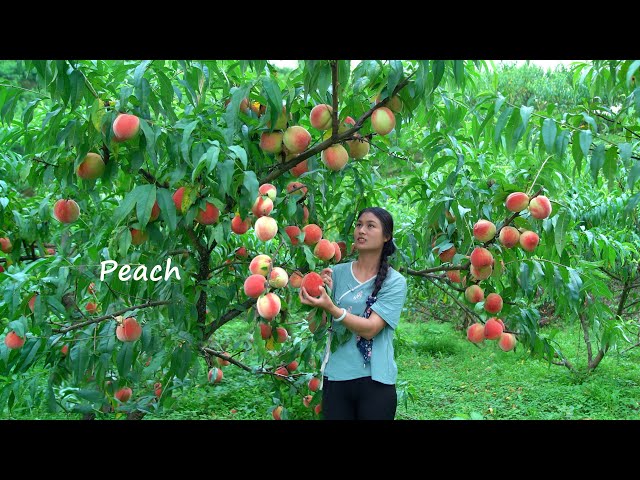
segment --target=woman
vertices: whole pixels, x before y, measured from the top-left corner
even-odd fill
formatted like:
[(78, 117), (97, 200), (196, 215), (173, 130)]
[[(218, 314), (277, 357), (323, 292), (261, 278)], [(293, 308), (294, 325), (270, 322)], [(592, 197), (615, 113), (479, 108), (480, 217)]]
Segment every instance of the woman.
[(350, 339), (331, 352), (324, 373), (322, 406), (324, 418), (330, 420), (345, 419), (394, 419), (397, 405), (396, 388), (397, 368), (394, 358), (393, 337), (406, 296), (406, 280), (401, 274), (389, 266), (388, 259), (396, 250), (393, 240), (393, 219), (387, 211), (378, 207), (364, 208), (359, 214), (354, 233), (354, 247), (358, 252), (357, 261), (337, 265), (332, 269), (324, 269), (320, 275), (332, 291), (334, 301), (321, 286), (321, 297), (312, 298), (304, 288), (300, 289), (300, 298), (303, 304), (321, 308), (333, 317), (332, 330), (338, 335), (345, 328), (353, 333)]

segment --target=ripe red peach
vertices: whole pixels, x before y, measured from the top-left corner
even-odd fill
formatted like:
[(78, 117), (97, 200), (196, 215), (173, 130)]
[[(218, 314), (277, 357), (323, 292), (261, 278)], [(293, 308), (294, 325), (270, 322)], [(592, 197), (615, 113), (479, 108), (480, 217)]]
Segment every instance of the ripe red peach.
[(327, 261), (334, 257), (335, 252), (334, 248), (330, 241), (326, 239), (320, 239), (316, 245), (314, 249), (314, 255), (318, 258), (322, 260)]
[(98, 307), (96, 303), (94, 302), (88, 302), (85, 307), (85, 309), (88, 313), (92, 314), (96, 313)]
[(258, 196), (255, 201), (252, 207), (252, 213), (258, 218), (269, 215), (272, 211), (274, 207), (273, 201), (269, 197), (265, 198), (262, 196)]
[(510, 211), (515, 212), (519, 212), (525, 209), (529, 204), (529, 197), (526, 193), (520, 192), (513, 192), (507, 196), (505, 203), (506, 208)]
[(330, 105), (326, 104), (321, 104), (314, 106), (310, 113), (310, 122), (312, 127), (321, 130), (329, 130), (332, 126), (332, 117), (333, 109)]
[(303, 397), (303, 403), (305, 407), (309, 408), (310, 405), (313, 399), (313, 396), (311, 395), (307, 395)]
[(256, 307), (259, 315), (263, 318), (267, 320), (271, 320), (277, 316), (280, 311), (281, 307), (281, 300), (276, 294), (271, 292), (266, 294), (259, 297), (256, 303)]
[(493, 271), (492, 265), (488, 265), (483, 267), (476, 267), (472, 264), (470, 267), (470, 272), (473, 277), (478, 280), (484, 280), (490, 277)]
[(204, 210), (198, 208), (198, 212), (195, 219), (199, 223), (205, 225), (210, 225), (218, 222), (219, 217), (220, 213), (219, 209), (214, 205), (212, 203), (206, 202), (206, 206)]
[(524, 250), (529, 252), (533, 252), (537, 246), (539, 242), (539, 236), (535, 232), (531, 231), (525, 231), (521, 233), (519, 240), (520, 245)]
[(483, 242), (487, 242), (491, 240), (495, 237), (496, 229), (495, 224), (487, 220), (482, 219), (474, 224), (473, 229), (473, 234), (475, 238), (479, 241)]
[(272, 269), (269, 280), (269, 285), (274, 288), (284, 288), (288, 284), (289, 278), (287, 273), (282, 267), (276, 267)]
[(18, 335), (13, 331), (10, 331), (5, 337), (4, 341), (7, 348), (12, 349), (21, 349), (24, 344), (26, 340), (25, 338)]
[(308, 224), (301, 229), (304, 233), (304, 242), (306, 245), (313, 246), (321, 240), (322, 236), (322, 229), (318, 225), (314, 224)]
[(34, 312), (35, 304), (37, 297), (37, 295), (32, 295), (28, 302), (29, 307), (32, 313)]
[(5, 237), (1, 238), (0, 239), (0, 250), (5, 253), (10, 253), (12, 250), (12, 244), (9, 238)]
[(318, 378), (314, 377), (309, 381), (308, 385), (309, 389), (314, 392), (318, 391), (320, 385), (320, 381)]
[(505, 352), (510, 351), (514, 349), (516, 344), (516, 339), (515, 335), (511, 333), (503, 332), (500, 337), (498, 344), (499, 348)]
[(155, 201), (153, 206), (149, 220), (149, 222), (153, 222), (157, 220), (158, 219), (160, 214), (160, 210), (159, 205), (157, 201)]
[(282, 151), (283, 139), (283, 132), (279, 131), (275, 131), (273, 132), (263, 132), (261, 135), (259, 146), (264, 152), (268, 153), (277, 154)]
[(69, 199), (60, 199), (55, 203), (54, 208), (54, 215), (56, 219), (62, 223), (72, 223), (76, 221), (79, 217), (80, 211), (78, 204), (73, 200)]
[(176, 191), (172, 197), (178, 214), (182, 214), (184, 213), (182, 209), (182, 204), (185, 191), (185, 187), (181, 187), (176, 190)]
[(282, 415), (283, 407), (281, 406), (277, 406), (272, 412), (272, 416), (274, 419), (275, 420), (282, 420)]
[(143, 243), (149, 239), (148, 234), (146, 231), (142, 231), (131, 227), (130, 231), (132, 239), (131, 244), (134, 245), (139, 245)]
[(445, 273), (450, 281), (455, 283), (459, 283), (461, 282), (460, 271), (458, 270), (450, 270)]
[(211, 383), (220, 383), (223, 378), (223, 372), (221, 368), (217, 368), (215, 367), (211, 369), (210, 369), (208, 373), (208, 381)]
[[(289, 376), (289, 372), (284, 366), (280, 366), (273, 372), (275, 373), (282, 376), (287, 377)], [(280, 377), (275, 377), (280, 380), (284, 380), (284, 378)]]
[(476, 247), (472, 252), (470, 258), (471, 264), (477, 268), (486, 266), (493, 265), (494, 260), (493, 256), (490, 251), (485, 248), (481, 247)]
[(293, 226), (289, 226), (285, 227), (285, 231), (288, 236), (289, 237), (292, 244), (293, 245), (298, 245), (301, 241), (297, 238), (301, 235), (302, 231), (298, 226), (292, 225)]
[(117, 326), (116, 331), (116, 335), (119, 340), (123, 342), (131, 342), (135, 341), (140, 338), (142, 332), (142, 328), (134, 317), (127, 317)]
[(478, 344), (484, 341), (484, 330), (485, 326), (481, 323), (477, 322), (469, 326), (467, 330), (467, 339), (473, 343)]
[(250, 263), (249, 268), (250, 272), (254, 274), (258, 274), (262, 275), (266, 277), (270, 268), (271, 268), (272, 262), (271, 258), (268, 255), (260, 254), (253, 258)]
[(124, 387), (120, 389), (115, 393), (114, 397), (120, 401), (120, 402), (125, 403), (129, 400), (132, 394), (132, 389), (128, 387)]
[(537, 219), (545, 219), (551, 214), (552, 208), (551, 204), (549, 200), (546, 196), (540, 195), (531, 200), (529, 204), (529, 209), (531, 216)]
[(291, 287), (296, 289), (301, 287), (302, 282), (304, 277), (303, 276), (299, 271), (294, 271), (291, 275), (289, 280), (289, 284)]
[(343, 241), (338, 241), (337, 243), (340, 248), (342, 257), (346, 257), (346, 243)]
[(243, 221), (239, 213), (236, 214), (231, 221), (231, 230), (235, 233), (240, 235), (246, 233), (250, 228), (252, 223), (250, 217), (248, 217)]
[[(226, 366), (230, 365), (230, 361), (224, 359), (220, 357), (216, 357), (216, 361), (220, 367)], [(230, 357), (229, 353), (225, 351), (226, 352), (222, 352), (222, 354), (228, 357)]]
[(295, 361), (290, 362), (286, 367), (289, 372), (293, 372), (297, 369), (299, 364), (298, 361), (294, 360)]
[(277, 222), (274, 218), (267, 216), (262, 216), (256, 220), (254, 227), (255, 234), (260, 240), (265, 241), (272, 240), (270, 239), (274, 238), (278, 231), (278, 227)]
[(498, 294), (494, 293), (490, 293), (486, 298), (484, 306), (485, 310), (490, 313), (495, 314), (501, 311), (503, 306), (503, 302), (502, 297)]
[(349, 154), (343, 146), (339, 144), (335, 144), (327, 148), (321, 152), (321, 159), (328, 168), (333, 171), (339, 171), (343, 169), (348, 162)]
[(283, 142), (288, 152), (294, 154), (303, 152), (307, 148), (311, 141), (311, 136), (307, 130), (300, 126), (290, 126), (284, 133), (283, 138)]
[(245, 258), (248, 257), (248, 253), (246, 247), (240, 247), (236, 249), (235, 254), (237, 257), (241, 257)]
[(266, 291), (266, 279), (263, 275), (259, 274), (253, 274), (245, 279), (244, 286), (244, 291), (246, 295), (252, 298), (257, 298), (261, 295)]
[(503, 324), (494, 317), (490, 317), (487, 321), (485, 325), (484, 332), (485, 338), (489, 340), (495, 340), (499, 338), (503, 332)]
[(358, 159), (364, 158), (369, 152), (370, 148), (370, 143), (361, 137), (357, 137), (353, 140), (347, 141), (347, 145), (349, 150), (349, 155), (351, 158)]
[(291, 174), (296, 177), (298, 177), (304, 173), (308, 172), (309, 171), (308, 167), (308, 163), (307, 159), (306, 159), (299, 163), (295, 166), (290, 169)]
[(268, 340), (271, 337), (272, 333), (272, 328), (269, 324), (261, 322), (259, 324), (261, 335), (261, 336), (264, 340)]
[(81, 178), (87, 180), (94, 180), (102, 176), (105, 169), (105, 165), (101, 156), (97, 153), (89, 152), (85, 157), (76, 170), (77, 175)]
[(481, 302), (484, 298), (484, 292), (482, 288), (475, 284), (466, 288), (465, 293), (465, 298), (471, 303), (476, 303)]
[(317, 297), (321, 295), (320, 287), (325, 285), (320, 275), (315, 272), (308, 272), (303, 278), (301, 285), (301, 287), (304, 287), (309, 295), (313, 297)]
[(372, 126), (375, 132), (380, 135), (386, 135), (392, 131), (395, 127), (396, 121), (394, 113), (390, 109), (386, 107), (380, 107), (373, 112), (371, 119)]
[(288, 194), (292, 194), (300, 196), (302, 196), (306, 194), (308, 190), (307, 187), (303, 184), (299, 182), (294, 181), (288, 183), (286, 188)]
[(519, 241), (520, 235), (519, 231), (515, 227), (509, 226), (504, 226), (500, 231), (499, 236), (499, 240), (503, 246), (507, 248), (511, 248), (517, 245)]
[(439, 257), (442, 263), (449, 262), (451, 262), (457, 251), (455, 246), (453, 246), (445, 250), (439, 254)]
[(334, 249), (333, 262), (335, 263), (339, 263), (342, 257), (342, 252), (337, 242), (331, 242), (332, 245)]
[(276, 330), (276, 334), (274, 337), (277, 343), (284, 343), (287, 339), (289, 336), (287, 330), (283, 327), (277, 327)]
[(140, 119), (136, 115), (126, 114), (119, 114), (113, 123), (112, 128), (114, 136), (114, 140), (119, 141), (125, 141), (135, 137), (139, 131), (140, 123)]
[(277, 193), (277, 188), (273, 185), (269, 183), (264, 183), (266, 184), (262, 184), (259, 188), (259, 194), (261, 195), (265, 195), (271, 199), (272, 201), (276, 199)]
[[(390, 110), (394, 112), (399, 113), (401, 112), (403, 107), (403, 103), (399, 96), (397, 95), (393, 95), (386, 104)], [(380, 102), (381, 101), (380, 96), (381, 95), (378, 95), (375, 100), (376, 104)]]

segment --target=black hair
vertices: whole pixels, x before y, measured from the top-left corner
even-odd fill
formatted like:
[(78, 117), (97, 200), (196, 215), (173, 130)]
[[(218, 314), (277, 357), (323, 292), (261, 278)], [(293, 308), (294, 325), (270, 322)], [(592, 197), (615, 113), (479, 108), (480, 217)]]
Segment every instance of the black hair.
[(390, 238), (384, 243), (381, 254), (379, 270), (375, 279), (372, 296), (375, 297), (381, 288), (389, 269), (388, 257), (395, 253), (396, 249), (393, 239), (393, 232), (394, 224), (393, 219), (390, 213), (381, 207), (368, 207), (360, 211), (357, 218), (359, 219), (364, 213), (371, 213), (375, 215), (382, 224), (383, 236)]

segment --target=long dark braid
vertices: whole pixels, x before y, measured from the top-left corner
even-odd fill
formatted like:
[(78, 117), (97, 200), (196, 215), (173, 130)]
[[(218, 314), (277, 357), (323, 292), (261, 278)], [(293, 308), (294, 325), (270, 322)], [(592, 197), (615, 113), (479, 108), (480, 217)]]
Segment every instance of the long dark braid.
[(381, 253), (379, 269), (374, 284), (374, 288), (372, 294), (373, 297), (377, 296), (387, 275), (389, 267), (388, 258), (390, 256), (397, 250), (393, 242), (393, 219), (390, 213), (381, 207), (370, 207), (364, 209), (359, 213), (358, 218), (367, 212), (374, 214), (381, 222), (383, 230), (383, 235), (389, 237), (389, 240), (385, 242)]

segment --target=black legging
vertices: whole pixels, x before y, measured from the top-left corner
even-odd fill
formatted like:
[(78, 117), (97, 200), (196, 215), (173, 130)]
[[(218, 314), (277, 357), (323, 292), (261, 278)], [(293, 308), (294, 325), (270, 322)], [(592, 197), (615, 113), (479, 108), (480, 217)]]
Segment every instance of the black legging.
[(324, 377), (323, 386), (322, 407), (323, 419), (328, 420), (394, 420), (397, 406), (397, 396), (395, 386), (374, 381), (371, 377), (364, 377), (352, 380), (342, 381), (331, 381)]

